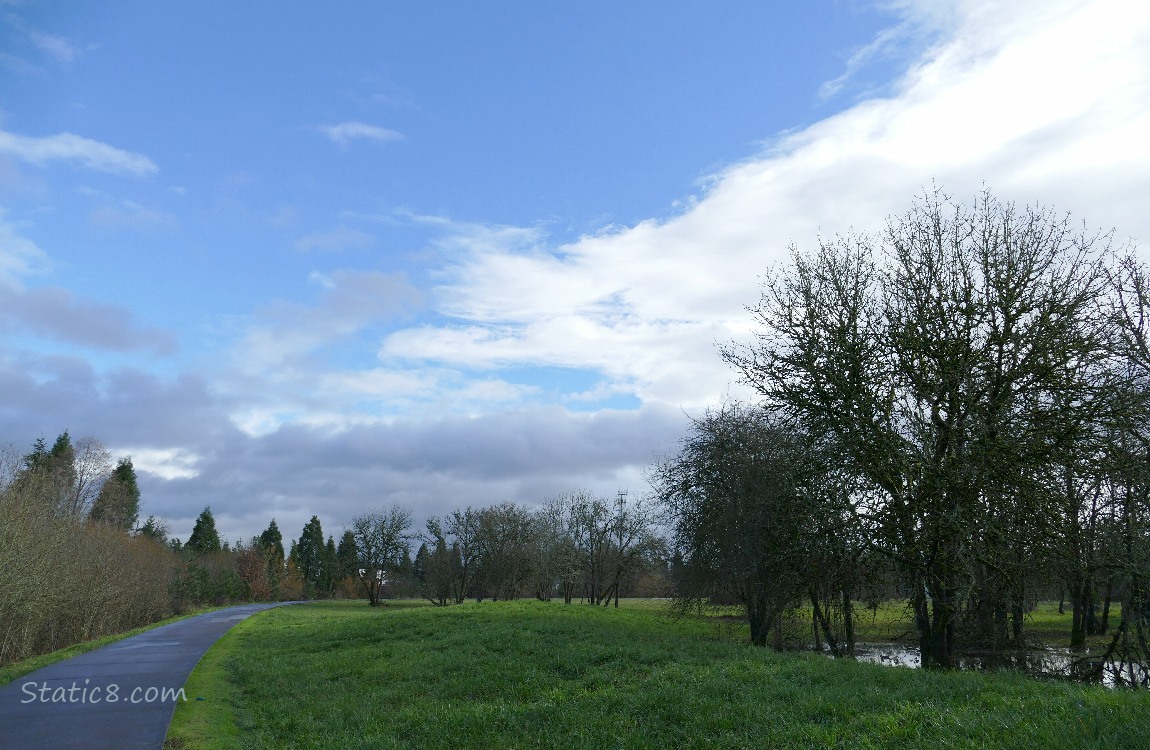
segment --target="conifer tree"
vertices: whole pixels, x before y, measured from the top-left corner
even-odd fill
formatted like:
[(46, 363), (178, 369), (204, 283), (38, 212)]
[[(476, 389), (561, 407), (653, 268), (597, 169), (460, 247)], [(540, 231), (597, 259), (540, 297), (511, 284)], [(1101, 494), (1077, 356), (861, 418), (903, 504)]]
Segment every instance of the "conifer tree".
[(138, 536), (149, 538), (162, 545), (167, 545), (168, 526), (162, 519), (150, 514), (144, 522), (136, 532)]
[(322, 574), (323, 592), (329, 598), (333, 596), (339, 580), (338, 571), (338, 557), (337, 548), (333, 537), (329, 535), (324, 550), (322, 569)]
[(197, 520), (192, 533), (187, 542), (184, 546), (195, 554), (201, 555), (221, 550), (221, 544), (214, 519), (209, 506), (202, 511)]
[(140, 493), (135, 472), (130, 457), (120, 459), (111, 476), (105, 481), (89, 514), (89, 519), (94, 522), (104, 523), (127, 531), (132, 529), (138, 520), (139, 512)]
[(270, 522), (268, 527), (261, 533), (258, 539), (260, 545), (269, 555), (277, 558), (282, 562), (285, 556), (282, 534), (274, 518)]
[(263, 552), (267, 568), (267, 578), (273, 597), (278, 597), (280, 592), (280, 583), (284, 575), (285, 557), (282, 534), (274, 518), (273, 518), (266, 529), (260, 534), (256, 541)]
[(301, 536), (293, 546), (293, 554), (295, 563), (298, 568), (305, 585), (305, 596), (314, 596), (316, 592), (322, 590), (325, 551), (325, 546), (321, 523), (317, 516), (313, 515), (311, 519), (304, 527)]
[(338, 578), (342, 580), (356, 574), (358, 568), (357, 557), (357, 549), (354, 532), (350, 529), (345, 531), (341, 538), (337, 550)]

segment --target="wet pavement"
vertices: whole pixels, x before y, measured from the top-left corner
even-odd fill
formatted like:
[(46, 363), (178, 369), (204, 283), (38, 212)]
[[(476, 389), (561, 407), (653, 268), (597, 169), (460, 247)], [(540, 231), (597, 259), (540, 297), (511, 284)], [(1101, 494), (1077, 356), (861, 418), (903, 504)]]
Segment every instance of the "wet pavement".
[(182, 692), (185, 682), (202, 655), (235, 624), (254, 613), (293, 602), (240, 605), (208, 613), (160, 627), (46, 667), (0, 687), (0, 750), (70, 750), (138, 749), (160, 750), (177, 701), (196, 700)]

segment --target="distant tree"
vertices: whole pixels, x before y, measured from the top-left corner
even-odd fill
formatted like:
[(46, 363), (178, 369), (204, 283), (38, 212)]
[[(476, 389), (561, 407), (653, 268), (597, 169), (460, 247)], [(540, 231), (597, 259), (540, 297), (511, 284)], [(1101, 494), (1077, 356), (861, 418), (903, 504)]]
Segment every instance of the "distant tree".
[(78, 515), (73, 502), (73, 488), (76, 483), (76, 469), (75, 465), (76, 451), (72, 445), (69, 433), (66, 429), (56, 440), (49, 453), (49, 469), (51, 480), (56, 496), (57, 506), (61, 514), (68, 516)]
[(222, 547), (219, 535), (216, 528), (214, 517), (208, 505), (201, 513), (197, 519), (191, 535), (184, 547), (198, 556), (220, 551)]
[(382, 510), (353, 517), (351, 529), (353, 533), (357, 551), (357, 573), (364, 591), (367, 595), (371, 606), (380, 606), (383, 586), (395, 575), (407, 550), (408, 530), (411, 524), (411, 513), (407, 509), (394, 505)]
[(313, 515), (311, 519), (304, 527), (301, 536), (293, 546), (292, 553), (296, 564), (303, 579), (305, 587), (305, 596), (310, 597), (323, 592), (324, 588), (324, 567), (326, 552), (324, 538), (321, 523), (317, 516)]
[(533, 572), (532, 533), (531, 514), (525, 508), (507, 502), (480, 509), (479, 514), (479, 526), (477, 539), (481, 564), (479, 578), (488, 595), (495, 599), (509, 599), (518, 598)]
[(566, 570), (570, 567), (574, 557), (574, 548), (570, 537), (566, 534), (563, 521), (564, 515), (562, 503), (552, 500), (531, 514), (531, 537), (530, 550), (532, 558), (532, 586), (534, 595), (541, 601), (550, 601), (552, 597), (563, 584)]
[(322, 592), (325, 597), (330, 598), (334, 595), (336, 587), (340, 579), (338, 568), (338, 557), (337, 548), (333, 536), (329, 535), (324, 548), (323, 563), (321, 579), (322, 585)]
[[(90, 510), (106, 482), (114, 473), (111, 454), (103, 444), (93, 436), (78, 439), (72, 453), (72, 468), (67, 473), (71, 480), (65, 499), (65, 513), (72, 518), (83, 518)], [(134, 471), (128, 459), (127, 470), (121, 469), (121, 480), (128, 482), (125, 486), (129, 496), (128, 503), (136, 502), (134, 508), (126, 508), (124, 512), (131, 516), (130, 523), (121, 527), (130, 530), (138, 518), (139, 504), (139, 492)]]
[(83, 438), (74, 445), (69, 434), (67, 430), (56, 439), (50, 450), (42, 438), (37, 440), (31, 453), (25, 456), (18, 480), (25, 493), (31, 492), (42, 497), (53, 506), (53, 512), (65, 518), (78, 519), (86, 515), (111, 469), (110, 454), (99, 441), (92, 437)]
[[(434, 540), (434, 551), (427, 551), (426, 544), (421, 547), (421, 552), (426, 552), (425, 560), (422, 564), (423, 584), (424, 597), (437, 606), (444, 606), (455, 599), (455, 556), (447, 546), (446, 541), (443, 537), (439, 537)], [(417, 567), (419, 563), (419, 558), (417, 554)]]
[(257, 544), (246, 546), (238, 544), (235, 554), (236, 572), (246, 588), (246, 597), (256, 601), (268, 601), (272, 599), (275, 593), (268, 578), (267, 550)]
[(102, 523), (129, 531), (135, 526), (139, 516), (140, 492), (130, 456), (119, 460), (111, 475), (104, 483), (89, 513), (89, 519), (94, 522)]
[(268, 526), (260, 535), (258, 539), (260, 545), (271, 554), (278, 557), (282, 561), (285, 556), (285, 551), (283, 545), (283, 537), (274, 518), (272, 518)]
[(280, 596), (280, 584), (284, 574), (285, 557), (282, 536), (274, 517), (265, 530), (256, 538), (256, 545), (263, 550), (263, 556), (266, 566), (266, 575), (272, 596)]
[(428, 539), (436, 543), (437, 549), (434, 554), (437, 561), (442, 561), (438, 557), (438, 541), (443, 539), (445, 554), (448, 556), (451, 574), (452, 597), (456, 603), (461, 603), (470, 594), (482, 595), (476, 585), (482, 562), (481, 553), (480, 528), (481, 513), (470, 506), (461, 511), (457, 509), (444, 519), (433, 516), (426, 521)]
[(168, 526), (164, 520), (153, 515), (149, 515), (145, 521), (136, 532), (138, 536), (151, 539), (157, 543), (163, 545), (167, 545)]
[(356, 575), (358, 557), (355, 536), (353, 530), (349, 529), (344, 531), (337, 548), (337, 554), (338, 574), (341, 579)]
[(589, 604), (600, 605), (608, 595), (612, 573), (613, 555), (612, 551), (613, 515), (609, 502), (586, 491), (577, 491), (564, 497), (564, 519), (566, 532), (573, 544), (578, 573), (581, 579), (583, 593)]

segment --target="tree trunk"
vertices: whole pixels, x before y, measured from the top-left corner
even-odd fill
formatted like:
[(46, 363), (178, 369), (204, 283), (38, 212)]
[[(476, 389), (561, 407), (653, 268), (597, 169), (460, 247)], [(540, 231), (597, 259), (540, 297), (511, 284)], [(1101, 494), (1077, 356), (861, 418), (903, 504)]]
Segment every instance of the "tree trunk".
[(920, 662), (925, 667), (927, 663), (927, 658), (931, 648), (931, 629), (928, 611), (929, 607), (928, 601), (924, 587), (919, 584), (916, 589), (912, 602), (916, 628), (919, 638)]
[(1016, 596), (1012, 603), (1012, 610), (1011, 614), (1012, 620), (1012, 633), (1013, 641), (1016, 646), (1021, 646), (1023, 633), (1024, 621), (1024, 611), (1023, 600), (1021, 596)]
[(1104, 635), (1108, 631), (1110, 610), (1113, 592), (1113, 587), (1112, 583), (1108, 582), (1106, 588), (1104, 598), (1102, 613), (1099, 623), (1098, 634)]
[(754, 646), (765, 646), (770, 629), (770, 620), (768, 616), (768, 608), (765, 602), (750, 596), (746, 601), (745, 606), (751, 633), (751, 641)]
[(855, 655), (855, 633), (853, 621), (853, 604), (851, 600), (849, 589), (844, 588), (842, 592), (844, 621), (845, 626), (847, 655), (853, 659)]
[(953, 669), (956, 665), (954, 652), (957, 630), (955, 614), (955, 592), (950, 589), (939, 587), (934, 593), (931, 604), (931, 617), (927, 640), (928, 650), (923, 652), (921, 660), (924, 668)]
[(820, 626), (832, 656), (837, 657), (841, 656), (836, 639), (832, 633), (828, 619), (821, 607), (819, 603), (819, 599), (816, 592), (813, 588), (809, 593), (813, 608), (813, 612), (816, 625), (816, 637)]

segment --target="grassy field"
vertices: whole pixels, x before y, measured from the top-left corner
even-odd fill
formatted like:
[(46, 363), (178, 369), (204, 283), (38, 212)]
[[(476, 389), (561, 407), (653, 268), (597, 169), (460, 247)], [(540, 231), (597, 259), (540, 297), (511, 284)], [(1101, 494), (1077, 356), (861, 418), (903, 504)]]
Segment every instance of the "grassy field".
[(1017, 674), (934, 673), (834, 660), (811, 654), (776, 654), (726, 637), (711, 620), (669, 618), (654, 606), (615, 610), (557, 603), (497, 602), (441, 608), (398, 606), (371, 609), (361, 602), (329, 602), (273, 609), (241, 622), (203, 659), (187, 685), (188, 703), (179, 704), (166, 746), (178, 750), (201, 748), (737, 748), (749, 747), (942, 748), (1145, 747), (1150, 736), (1150, 695), (1034, 680)]

